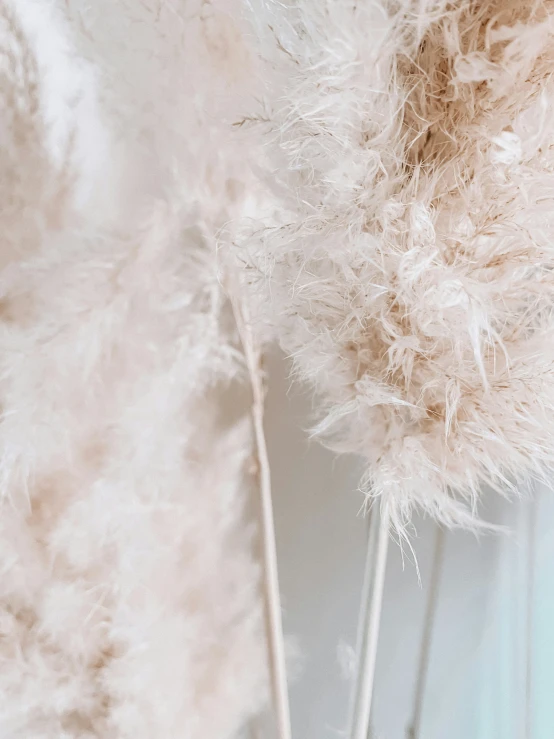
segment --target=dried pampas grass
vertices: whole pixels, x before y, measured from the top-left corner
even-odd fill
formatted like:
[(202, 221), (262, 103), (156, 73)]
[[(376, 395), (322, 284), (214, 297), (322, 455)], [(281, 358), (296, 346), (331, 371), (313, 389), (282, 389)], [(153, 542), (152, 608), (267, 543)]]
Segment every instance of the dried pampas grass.
[(540, 476), (554, 462), (553, 248), (554, 223), (553, 108), (554, 31), (551, 3), (508, 0), (298, 1), (286, 6), (272, 0), (251, 0), (252, 19), (261, 39), (259, 50), (267, 65), (266, 105), (257, 117), (268, 159), (264, 177), (281, 199), (282, 209), (267, 221), (255, 224), (239, 255), (250, 263), (252, 280), (285, 350), (292, 355), (297, 373), (316, 388), (324, 413), (316, 431), (338, 449), (363, 454), (368, 462), (365, 490), (389, 506), (393, 524), (402, 532), (416, 506), (448, 524), (475, 526), (478, 494), (483, 483), (505, 493), (525, 474)]
[[(213, 147), (218, 123), (203, 121), (198, 108), (180, 120), (184, 132), (173, 164), (163, 145), (164, 106), (144, 109), (143, 91), (125, 64), (90, 16), (76, 11), (74, 3), (45, 4), (29, 0), (0, 0), (0, 109), (0, 221), (2, 240), (0, 279), (0, 563), (0, 736), (12, 739), (167, 739), (219, 739), (236, 736), (265, 700), (267, 691), (266, 651), (254, 530), (244, 510), (255, 479), (252, 473), (253, 443), (244, 360), (229, 304), (221, 288), (214, 236), (221, 224), (242, 212), (240, 153)], [(143, 2), (134, 28), (136, 55), (146, 68), (156, 48), (166, 75), (178, 77), (183, 24), (158, 13)], [(130, 27), (123, 2), (112, 16), (110, 29)], [(184, 112), (188, 102), (176, 95), (167, 103)], [(214, 15), (211, 28), (225, 27), (226, 14)], [(151, 168), (153, 150), (160, 157), (159, 168)], [(194, 79), (192, 60), (188, 59), (187, 79)]]
[[(314, 386), (323, 412), (315, 432), (335, 447), (367, 458), (366, 492), (383, 503), (378, 583), (384, 578), (388, 521), (403, 535), (415, 506), (451, 525), (478, 526), (477, 501), (483, 483), (505, 494), (525, 475), (541, 476), (554, 462), (553, 238), (554, 232), (553, 0), (526, 3), (509, 0), (260, 0), (172, 3), (101, 0), (0, 0), (0, 46), (2, 50), (0, 149), (0, 405), (1, 553), (0, 606), (0, 735), (16, 738), (77, 737), (222, 739), (236, 735), (267, 697), (267, 671), (255, 536), (246, 523), (245, 504), (256, 479), (263, 489), (263, 529), (274, 690), (282, 738), (290, 733), (263, 423), (263, 375), (251, 318), (256, 312), (272, 326), (300, 376)], [(374, 663), (379, 592), (377, 588), (367, 652)], [(358, 730), (366, 735), (369, 705)]]

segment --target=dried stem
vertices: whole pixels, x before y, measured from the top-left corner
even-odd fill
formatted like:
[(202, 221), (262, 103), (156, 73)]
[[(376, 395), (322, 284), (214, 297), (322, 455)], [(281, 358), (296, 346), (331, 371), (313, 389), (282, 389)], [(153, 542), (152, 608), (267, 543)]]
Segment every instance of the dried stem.
[(527, 505), (527, 551), (526, 574), (526, 642), (525, 707), (525, 737), (531, 738), (533, 727), (532, 702), (533, 682), (533, 636), (534, 614), (536, 545), (538, 507), (539, 503), (536, 491), (532, 499)]
[(358, 669), (350, 727), (350, 739), (368, 739), (369, 733), (376, 662), (386, 569), (389, 535), (390, 518), (388, 506), (381, 507), (380, 515), (373, 511), (369, 535), (359, 620)]
[(238, 298), (238, 291), (234, 290), (231, 298), (234, 314), (246, 361), (253, 395), (252, 412), (256, 449), (261, 507), (265, 596), (269, 659), (272, 679), (273, 702), (278, 726), (278, 739), (291, 739), (291, 729), (290, 712), (287, 687), (285, 651), (282, 622), (275, 533), (272, 501), (270, 468), (264, 430), (265, 387), (261, 353), (255, 342), (247, 302)]
[(436, 532), (430, 585), (426, 608), (416, 682), (412, 720), (408, 732), (408, 739), (420, 739), (421, 725), (430, 659), (432, 636), (437, 612), (440, 581), (444, 561), (445, 533), (443, 528), (437, 527)]

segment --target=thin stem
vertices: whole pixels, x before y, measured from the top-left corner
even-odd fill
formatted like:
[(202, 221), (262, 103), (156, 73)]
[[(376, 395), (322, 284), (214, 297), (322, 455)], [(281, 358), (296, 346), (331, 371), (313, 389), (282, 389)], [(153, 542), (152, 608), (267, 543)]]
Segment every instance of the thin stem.
[(533, 722), (532, 717), (533, 662), (533, 631), (534, 609), (535, 582), (536, 537), (538, 500), (534, 496), (527, 506), (528, 520), (527, 540), (526, 605), (526, 664), (525, 687), (525, 739), (531, 739)]
[(277, 722), (279, 739), (291, 739), (292, 735), (286, 673), (286, 663), (281, 611), (275, 532), (272, 502), (270, 467), (264, 429), (265, 386), (263, 378), (262, 356), (253, 337), (251, 321), (246, 301), (239, 301), (236, 289), (232, 294), (232, 304), (238, 331), (242, 342), (253, 394), (252, 412), (257, 458), (257, 466), (261, 503), (261, 513), (265, 591), (265, 606), (267, 625), (269, 660), (272, 680), (273, 701)]
[(445, 532), (443, 528), (437, 526), (435, 538), (435, 544), (430, 584), (425, 615), (415, 690), (412, 720), (408, 732), (408, 739), (420, 739), (421, 726), (423, 713), (425, 693), (428, 675), (433, 632), (437, 611), (441, 576), (444, 560), (445, 538)]
[(260, 739), (260, 731), (255, 719), (250, 723), (249, 730), (249, 739)]
[(379, 515), (373, 510), (369, 534), (360, 611), (358, 639), (358, 670), (350, 723), (350, 739), (368, 739), (370, 725), (380, 622), (382, 609), (388, 549), (390, 516), (388, 506), (384, 505)]

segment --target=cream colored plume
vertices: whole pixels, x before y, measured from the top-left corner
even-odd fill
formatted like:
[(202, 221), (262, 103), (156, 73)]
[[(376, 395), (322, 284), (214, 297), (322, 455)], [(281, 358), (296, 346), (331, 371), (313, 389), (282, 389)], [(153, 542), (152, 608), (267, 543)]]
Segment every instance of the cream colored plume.
[(287, 5), (269, 0), (251, 0), (252, 18), (261, 39), (259, 50), (267, 65), (266, 103), (257, 116), (269, 162), (263, 177), (281, 198), (282, 207), (271, 220), (255, 223), (242, 249), (258, 294), (265, 295), (267, 314), (299, 374), (316, 388), (323, 411), (317, 431), (341, 450), (363, 454), (367, 460), (366, 491), (390, 505), (393, 523), (402, 530), (415, 505), (449, 524), (475, 525), (475, 504), (483, 483), (505, 492), (523, 475), (540, 475), (554, 462), (554, 330), (552, 305), (554, 294), (554, 170), (552, 166), (554, 41), (551, 3), (513, 0), (464, 1), (303, 0)]
[[(239, 80), (249, 62), (228, 14), (213, 7), (194, 23), (181, 12), (160, 11), (156, 3), (43, 3), (32, 0), (0, 1), (0, 222), (1, 240), (0, 303), (0, 735), (6, 739), (219, 739), (236, 736), (267, 697), (267, 674), (259, 566), (254, 556), (254, 532), (244, 510), (252, 485), (252, 437), (244, 362), (228, 304), (221, 288), (214, 233), (233, 215), (242, 214), (247, 173), (236, 148), (224, 149), (225, 128), (216, 115), (217, 68)], [(195, 98), (195, 70), (206, 73), (199, 85), (204, 100), (212, 96), (212, 111)], [(196, 43), (182, 47), (184, 29)]]

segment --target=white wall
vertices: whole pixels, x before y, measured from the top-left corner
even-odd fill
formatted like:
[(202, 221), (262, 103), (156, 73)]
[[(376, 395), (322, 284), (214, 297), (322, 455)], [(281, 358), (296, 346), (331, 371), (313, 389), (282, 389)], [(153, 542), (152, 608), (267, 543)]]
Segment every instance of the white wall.
[[(551, 496), (540, 495), (532, 638), (534, 642), (532, 681), (531, 730), (525, 728), (528, 521), (531, 504), (506, 505), (489, 492), (484, 517), (511, 526), (511, 536), (487, 535), (479, 538), (464, 532), (448, 532), (445, 559), (420, 739), (552, 739), (554, 735), (554, 710), (549, 699), (554, 682), (554, 640), (549, 637), (554, 616), (554, 577), (552, 571), (554, 505)], [(355, 643), (367, 524), (358, 514), (363, 499), (357, 488), (361, 468), (356, 458), (339, 458), (307, 438), (312, 414), (309, 397), (287, 378), (288, 365), (280, 354), (270, 360), (270, 389), (266, 423), (272, 468), (277, 536), (286, 631), (297, 637), (303, 656), (302, 669), (291, 690), (294, 739), (331, 739), (345, 734), (350, 686), (341, 667)], [(433, 524), (417, 520), (414, 542), (422, 577), (422, 588), (418, 583), (416, 569), (407, 557), (403, 565), (400, 549), (393, 544), (390, 550), (379, 650), (374, 715), (374, 736), (384, 739), (404, 739), (411, 719), (414, 685), (435, 534)]]

